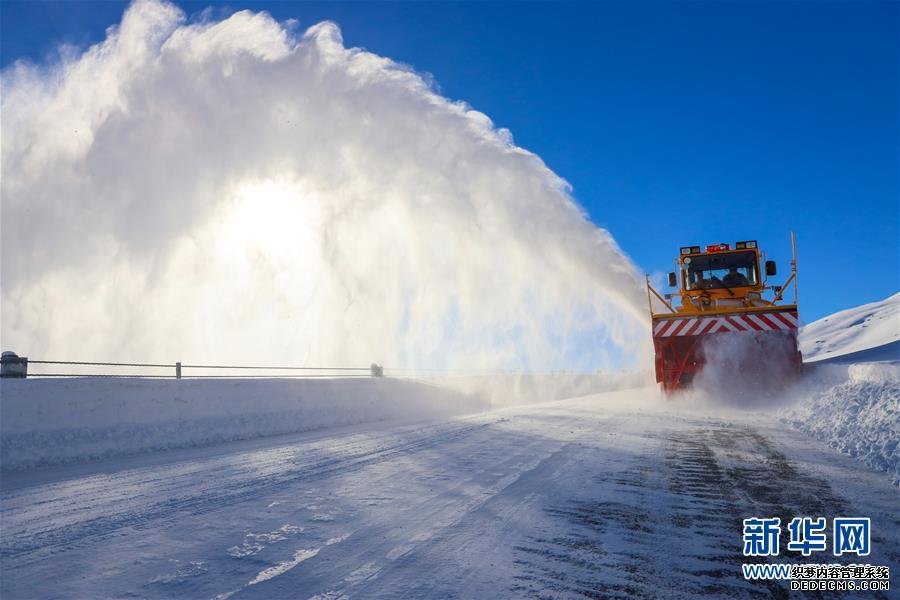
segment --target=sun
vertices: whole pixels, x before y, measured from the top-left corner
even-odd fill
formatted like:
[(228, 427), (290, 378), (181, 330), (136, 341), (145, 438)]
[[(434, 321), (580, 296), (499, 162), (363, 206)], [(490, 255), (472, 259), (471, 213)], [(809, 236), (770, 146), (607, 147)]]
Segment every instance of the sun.
[(318, 260), (319, 235), (321, 224), (320, 203), (299, 182), (282, 180), (267, 179), (247, 181), (237, 187), (226, 205), (218, 240), (228, 246), (224, 249), (226, 254), (249, 253), (266, 258), (276, 263), (287, 261), (294, 263), (301, 261), (311, 262)]

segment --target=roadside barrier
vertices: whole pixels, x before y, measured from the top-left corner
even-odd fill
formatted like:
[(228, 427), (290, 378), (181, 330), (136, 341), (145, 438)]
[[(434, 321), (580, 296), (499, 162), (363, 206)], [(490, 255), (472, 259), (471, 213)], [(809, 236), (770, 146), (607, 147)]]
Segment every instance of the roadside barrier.
[[(181, 362), (167, 363), (140, 363), (134, 362), (35, 360), (19, 356), (12, 352), (3, 352), (0, 378), (75, 377), (131, 378), (183, 379), (198, 378), (237, 379), (266, 377), (289, 378), (335, 378), (384, 377), (384, 368), (374, 363), (367, 367), (320, 367), (298, 366), (242, 365), (186, 364)], [(78, 367), (78, 372), (59, 372), (53, 371), (28, 372), (31, 365), (65, 365)], [(127, 367), (145, 369), (137, 373), (124, 373), (103, 371), (99, 372), (93, 367)], [(159, 369), (166, 369), (166, 373), (155, 372)], [(203, 371), (214, 371), (207, 374)]]

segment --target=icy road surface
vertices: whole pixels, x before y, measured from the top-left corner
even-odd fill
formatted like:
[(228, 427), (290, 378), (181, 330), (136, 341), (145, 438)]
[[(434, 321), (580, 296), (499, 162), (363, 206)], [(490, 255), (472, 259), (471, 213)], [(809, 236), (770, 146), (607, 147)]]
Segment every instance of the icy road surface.
[[(871, 516), (873, 552), (864, 562), (889, 565), (896, 585), (900, 571), (900, 491), (884, 476), (764, 417), (659, 408), (648, 392), (632, 390), (498, 412), (432, 424), (292, 436), (4, 477), (2, 491), (1, 597), (237, 598), (620, 597), (680, 597), (706, 592), (725, 597), (749, 597), (759, 592), (788, 595), (774, 584), (748, 583), (741, 578), (741, 518), (753, 516), (827, 516)], [(832, 562), (829, 553), (802, 562)]]

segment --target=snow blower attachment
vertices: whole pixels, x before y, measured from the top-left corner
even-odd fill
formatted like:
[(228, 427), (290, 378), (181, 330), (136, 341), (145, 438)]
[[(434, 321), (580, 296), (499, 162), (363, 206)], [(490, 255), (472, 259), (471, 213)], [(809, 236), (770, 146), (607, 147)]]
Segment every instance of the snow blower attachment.
[[(797, 309), (796, 252), (791, 263), (791, 275), (783, 286), (767, 286), (766, 277), (776, 275), (775, 261), (764, 261), (764, 277), (760, 272), (761, 256), (756, 241), (736, 242), (734, 249), (725, 243), (709, 245), (703, 250), (698, 246), (682, 247), (676, 263), (680, 277), (674, 272), (668, 274), (669, 287), (680, 287), (678, 292), (662, 296), (647, 282), (655, 355), (656, 379), (667, 393), (688, 387), (710, 358), (706, 353), (718, 351), (724, 336), (741, 335), (752, 351), (743, 353), (742, 363), (736, 368), (758, 371), (762, 378), (768, 373), (799, 373), (802, 363), (797, 341), (798, 314)], [(780, 304), (784, 290), (794, 282), (794, 303)], [(666, 308), (666, 312), (655, 313), (652, 295)], [(771, 300), (764, 299), (763, 294), (768, 290), (774, 294)], [(676, 295), (681, 300), (677, 304), (672, 301)], [(767, 370), (767, 361), (773, 368)]]

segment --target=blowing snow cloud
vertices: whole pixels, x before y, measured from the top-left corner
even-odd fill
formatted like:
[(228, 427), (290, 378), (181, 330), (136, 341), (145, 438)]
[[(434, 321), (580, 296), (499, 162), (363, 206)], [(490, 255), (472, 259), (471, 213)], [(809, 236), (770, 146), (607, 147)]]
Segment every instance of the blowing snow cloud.
[(336, 24), (320, 22), (301, 35), (264, 13), (239, 12), (221, 21), (188, 22), (179, 8), (163, 2), (143, 0), (133, 4), (103, 42), (81, 53), (64, 52), (59, 65), (43, 66), (17, 63), (2, 75), (2, 346), (41, 358), (304, 363), (443, 367), (600, 368), (641, 356), (645, 346), (644, 303), (635, 270), (607, 231), (594, 227), (571, 198), (568, 184), (481, 113), (437, 94), (424, 78), (405, 66), (363, 50), (345, 47)]

